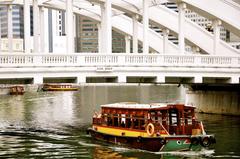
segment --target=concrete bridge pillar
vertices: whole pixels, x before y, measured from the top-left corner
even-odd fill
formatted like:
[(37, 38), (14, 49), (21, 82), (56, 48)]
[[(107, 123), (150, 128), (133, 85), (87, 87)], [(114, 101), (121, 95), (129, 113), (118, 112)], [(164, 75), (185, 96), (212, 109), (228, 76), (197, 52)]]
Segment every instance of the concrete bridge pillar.
[(240, 80), (240, 77), (238, 76), (233, 76), (235, 77), (231, 77), (231, 84), (239, 84)]
[(178, 30), (179, 32), (178, 39), (180, 54), (184, 54), (185, 52), (185, 29), (184, 31), (185, 25), (185, 16), (186, 4), (184, 3), (179, 3), (178, 6), (178, 13), (179, 11), (178, 20)]
[(133, 41), (133, 53), (138, 53), (138, 20), (139, 16), (138, 15), (134, 15), (132, 16), (133, 24), (133, 39), (132, 37)]
[(127, 81), (127, 77), (124, 75), (119, 75), (118, 78), (118, 83), (126, 83)]
[(80, 75), (82, 76), (78, 76), (76, 80), (77, 80), (76, 83), (79, 83), (77, 84), (82, 83), (86, 83), (86, 76)]
[(24, 47), (25, 53), (30, 53), (30, 44), (29, 46), (30, 42), (30, 4), (29, 0), (24, 0)]
[(8, 5), (7, 7), (8, 21), (8, 52), (11, 53), (13, 52), (13, 24), (12, 17), (13, 19), (12, 14), (12, 5)]
[(148, 36), (149, 26), (149, 0), (143, 0), (143, 54), (148, 54), (149, 52), (149, 40)]
[(34, 76), (33, 80), (33, 84), (43, 84), (43, 76), (39, 75), (35, 75), (37, 76)]
[(202, 76), (195, 76), (194, 79), (194, 83), (202, 83), (203, 81), (203, 80)]
[(163, 76), (159, 75), (158, 77), (157, 75), (156, 82), (159, 83), (165, 83), (165, 76)]

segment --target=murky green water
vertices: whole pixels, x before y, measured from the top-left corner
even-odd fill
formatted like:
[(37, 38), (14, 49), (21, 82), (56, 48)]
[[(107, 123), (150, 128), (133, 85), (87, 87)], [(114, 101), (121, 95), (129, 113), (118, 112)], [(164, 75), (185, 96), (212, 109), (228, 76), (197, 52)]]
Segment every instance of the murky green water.
[(96, 158), (115, 158), (120, 159), (131, 158), (148, 159), (153, 158), (159, 159), (165, 158), (169, 159), (216, 158), (240, 158), (239, 144), (240, 142), (240, 117), (235, 117), (216, 115), (206, 115), (198, 114), (198, 117), (204, 122), (207, 133), (214, 133), (217, 139), (217, 143), (214, 150), (206, 150), (199, 152), (195, 152), (153, 153), (144, 151), (136, 150), (92, 140), (90, 136), (86, 135), (85, 131), (91, 122), (91, 115), (94, 110), (98, 110), (100, 104), (127, 101), (134, 101), (142, 103), (159, 102), (165, 102), (184, 101), (184, 91), (175, 86), (94, 86), (85, 86), (76, 92), (39, 92), (27, 93), (21, 96), (0, 95), (0, 158)]

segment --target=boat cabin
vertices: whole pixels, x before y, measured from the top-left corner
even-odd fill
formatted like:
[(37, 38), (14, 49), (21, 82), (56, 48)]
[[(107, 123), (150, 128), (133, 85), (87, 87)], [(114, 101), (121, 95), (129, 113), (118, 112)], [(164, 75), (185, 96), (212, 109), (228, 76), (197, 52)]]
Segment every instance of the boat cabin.
[(138, 131), (146, 131), (152, 137), (154, 133), (156, 136), (161, 135), (196, 135), (200, 134), (203, 129), (201, 123), (196, 120), (194, 111), (195, 107), (191, 106), (187, 106), (183, 104), (169, 104), (159, 103), (145, 104), (131, 103), (118, 103), (103, 105), (101, 107), (101, 113), (95, 113), (93, 120), (93, 125), (97, 125), (116, 128), (126, 129)]
[(42, 90), (45, 91), (77, 91), (78, 89), (77, 87), (70, 84), (45, 84), (42, 86)]
[(11, 86), (9, 92), (10, 95), (23, 95), (25, 93), (24, 86), (18, 85), (14, 86)]

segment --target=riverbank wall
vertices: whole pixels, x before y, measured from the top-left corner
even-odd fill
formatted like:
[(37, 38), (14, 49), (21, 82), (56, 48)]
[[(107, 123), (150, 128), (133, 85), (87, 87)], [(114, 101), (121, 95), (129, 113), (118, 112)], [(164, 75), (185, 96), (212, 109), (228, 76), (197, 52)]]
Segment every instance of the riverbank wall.
[(238, 91), (186, 91), (186, 104), (194, 105), (197, 107), (197, 111), (203, 113), (209, 113), (227, 115), (235, 115), (239, 116), (240, 114), (240, 92)]

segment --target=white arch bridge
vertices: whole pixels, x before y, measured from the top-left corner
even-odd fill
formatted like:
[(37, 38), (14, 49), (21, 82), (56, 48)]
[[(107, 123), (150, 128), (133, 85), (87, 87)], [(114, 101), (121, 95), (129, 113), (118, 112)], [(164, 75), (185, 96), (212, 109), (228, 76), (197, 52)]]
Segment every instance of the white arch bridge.
[[(105, 82), (139, 82), (143, 81), (147, 82), (168, 83), (222, 83), (239, 84), (240, 74), (240, 52), (224, 41), (220, 39), (220, 25), (236, 35), (240, 37), (240, 5), (231, 0), (203, 0), (199, 1), (189, 0), (1, 0), (0, 4), (7, 6), (7, 13), (8, 17), (7, 24), (8, 32), (7, 36), (8, 48), (7, 52), (2, 51), (0, 46), (0, 80), (29, 79), (36, 84), (40, 84), (49, 79), (71, 79), (75, 82), (80, 83), (84, 83), (99, 78)], [(98, 22), (98, 53), (76, 53), (74, 48), (76, 48), (74, 40), (77, 28), (74, 18), (76, 14), (82, 15)], [(59, 51), (49, 53), (48, 39), (50, 31), (46, 24), (49, 20), (45, 17), (46, 9), (62, 10), (66, 10), (66, 35), (61, 41), (66, 47)], [(24, 48), (22, 52), (14, 53), (13, 39), (12, 5), (23, 5), (24, 11)], [(207, 18), (212, 20), (213, 34), (185, 17), (185, 9), (189, 9)], [(125, 53), (112, 53), (112, 28), (125, 36)], [(161, 5), (167, 2), (176, 2), (178, 7), (178, 12), (175, 12), (163, 5)], [(33, 9), (33, 37), (30, 36), (30, 9), (31, 5)], [(178, 37), (178, 45), (168, 40), (169, 33)], [(157, 33), (153, 29), (149, 28), (149, 24), (153, 24), (161, 29), (162, 34)], [(191, 46), (193, 51), (185, 51), (186, 45)], [(142, 45), (142, 53), (138, 53), (138, 44)], [(131, 41), (132, 39), (132, 52), (130, 52)], [(0, 45), (2, 40), (3, 40), (0, 35)]]

